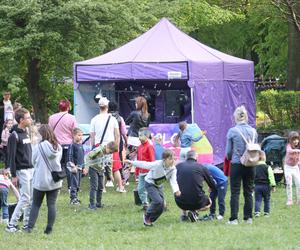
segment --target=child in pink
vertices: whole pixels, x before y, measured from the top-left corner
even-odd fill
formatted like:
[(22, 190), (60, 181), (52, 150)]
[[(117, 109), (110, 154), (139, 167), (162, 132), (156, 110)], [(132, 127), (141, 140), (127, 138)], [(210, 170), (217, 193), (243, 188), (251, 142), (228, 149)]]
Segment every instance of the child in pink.
[(11, 189), (17, 199), (18, 200), (20, 196), (18, 191), (14, 185), (12, 183), (9, 178), (9, 171), (6, 169), (0, 169), (0, 202), (2, 213), (2, 223), (7, 224), (8, 224), (9, 220), (8, 203), (8, 195), (9, 189)]
[(293, 192), (292, 194), (293, 178), (296, 186), (297, 203), (300, 204), (300, 173), (298, 165), (300, 161), (300, 143), (299, 145), (300, 140), (299, 133), (293, 131), (289, 133), (288, 143), (286, 147), (286, 153), (284, 167), (284, 172), (286, 183), (287, 201), (286, 205), (292, 205), (293, 203)]
[(7, 119), (4, 124), (4, 125), (1, 136), (1, 141), (0, 148), (3, 153), (3, 156), (5, 165), (6, 165), (7, 153), (7, 147), (8, 139), (10, 135), (10, 131), (13, 125), (13, 120), (11, 119)]

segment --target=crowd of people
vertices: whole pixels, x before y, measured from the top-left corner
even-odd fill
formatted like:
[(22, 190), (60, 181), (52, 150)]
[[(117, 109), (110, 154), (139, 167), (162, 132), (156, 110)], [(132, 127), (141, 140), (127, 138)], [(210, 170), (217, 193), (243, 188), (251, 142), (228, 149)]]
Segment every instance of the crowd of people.
[[(152, 226), (166, 208), (163, 186), (166, 181), (170, 183), (175, 202), (181, 210), (180, 220), (195, 222), (199, 220), (224, 220), (226, 208), (225, 199), (228, 185), (230, 185), (230, 217), (227, 223), (231, 225), (238, 225), (239, 199), (242, 185), (244, 200), (244, 221), (251, 225), (253, 215), (257, 217), (261, 216), (261, 204), (264, 200), (264, 216), (270, 216), (270, 196), (276, 185), (271, 167), (266, 164), (266, 156), (257, 143), (257, 130), (248, 124), (248, 115), (245, 106), (237, 107), (233, 115), (236, 125), (228, 130), (226, 141), (226, 163), (230, 162), (223, 170), (211, 164), (201, 164), (197, 162), (197, 154), (193, 149), (192, 144), (201, 139), (206, 132), (194, 136), (186, 122), (179, 122), (179, 132), (173, 144), (181, 147), (180, 157), (177, 161), (173, 151), (163, 147), (161, 134), (152, 137), (149, 129), (150, 117), (146, 100), (143, 96), (136, 97), (136, 108), (125, 120), (118, 112), (117, 104), (103, 96), (99, 100), (99, 114), (92, 118), (90, 125), (90, 142), (91, 150), (86, 155), (82, 144), (83, 132), (77, 126), (75, 117), (69, 113), (70, 103), (66, 100), (61, 100), (58, 106), (59, 112), (50, 116), (47, 124), (38, 125), (35, 137), (30, 136), (29, 129), (33, 130), (30, 112), (26, 109), (19, 106), (14, 110), (10, 100), (10, 93), (5, 91), (3, 101), (0, 107), (2, 131), (1, 142), (1, 150), (6, 167), (0, 171), (0, 195), (2, 214), (1, 222), (6, 223), (6, 232), (15, 232), (19, 230), (18, 221), (23, 214), (23, 231), (30, 233), (34, 227), (45, 195), (47, 200), (48, 218), (44, 233), (51, 234), (56, 216), (56, 201), (65, 176), (70, 195), (70, 205), (74, 206), (82, 204), (78, 196), (82, 175), (88, 175), (90, 184), (88, 209), (95, 210), (103, 207), (102, 196), (106, 185), (114, 181), (117, 186), (116, 192), (124, 193), (126, 185), (125, 170), (127, 166), (135, 168), (134, 176), (137, 183), (137, 191), (144, 211), (143, 222), (144, 226)], [(297, 201), (300, 205), (300, 174), (299, 170), (300, 156), (299, 134), (294, 131), (290, 133), (284, 165), (288, 206), (293, 204), (292, 185), (294, 180), (296, 185)], [(8, 214), (8, 189), (12, 189), (18, 201), (11, 218)], [(129, 145), (132, 137), (139, 141), (139, 145)], [(200, 217), (198, 212), (209, 210), (208, 214)], [(204, 182), (208, 185), (209, 196), (205, 191)], [(129, 126), (128, 132), (125, 124)], [(255, 200), (253, 203), (253, 192)]]

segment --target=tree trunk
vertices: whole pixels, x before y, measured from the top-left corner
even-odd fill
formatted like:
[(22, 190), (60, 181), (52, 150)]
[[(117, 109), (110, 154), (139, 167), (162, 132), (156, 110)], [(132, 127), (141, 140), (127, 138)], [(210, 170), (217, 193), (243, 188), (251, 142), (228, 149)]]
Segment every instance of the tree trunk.
[(48, 119), (48, 109), (46, 103), (46, 96), (44, 91), (40, 86), (40, 60), (32, 57), (28, 64), (27, 87), (28, 91), (33, 107), (35, 117), (35, 121), (43, 123), (47, 123)]
[[(287, 89), (292, 90), (300, 90), (300, 32), (297, 28), (295, 22), (290, 21), (288, 25), (289, 25), (288, 34), (288, 76)], [(297, 13), (300, 13), (300, 4), (298, 3), (295, 7)]]

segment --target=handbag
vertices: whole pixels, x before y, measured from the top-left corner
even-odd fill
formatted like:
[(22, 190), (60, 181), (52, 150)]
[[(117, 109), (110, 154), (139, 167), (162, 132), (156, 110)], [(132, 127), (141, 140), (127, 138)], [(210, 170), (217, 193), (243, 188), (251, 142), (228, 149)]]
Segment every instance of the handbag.
[(52, 177), (55, 183), (56, 182), (57, 182), (64, 179), (67, 175), (65, 171), (65, 170), (58, 171), (54, 171), (51, 167), (50, 163), (47, 158), (40, 144), (39, 145), (39, 149), (44, 160), (44, 163), (45, 161), (47, 167), (51, 173)]

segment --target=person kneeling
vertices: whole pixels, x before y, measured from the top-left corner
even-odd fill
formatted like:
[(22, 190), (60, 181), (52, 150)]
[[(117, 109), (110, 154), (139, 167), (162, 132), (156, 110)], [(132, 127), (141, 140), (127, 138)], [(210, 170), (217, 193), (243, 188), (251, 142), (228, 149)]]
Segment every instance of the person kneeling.
[(198, 212), (207, 210), (211, 205), (211, 201), (209, 197), (205, 193), (203, 189), (203, 181), (205, 181), (208, 185), (211, 190), (216, 190), (215, 182), (206, 168), (197, 162), (197, 155), (195, 151), (192, 150), (187, 152), (186, 157), (186, 161), (180, 163), (176, 166), (177, 170), (177, 180), (179, 188), (181, 192), (180, 196), (175, 197), (175, 201), (178, 207), (183, 210), (181, 217), (181, 221), (187, 221), (189, 218), (192, 222), (196, 222), (198, 219)]

